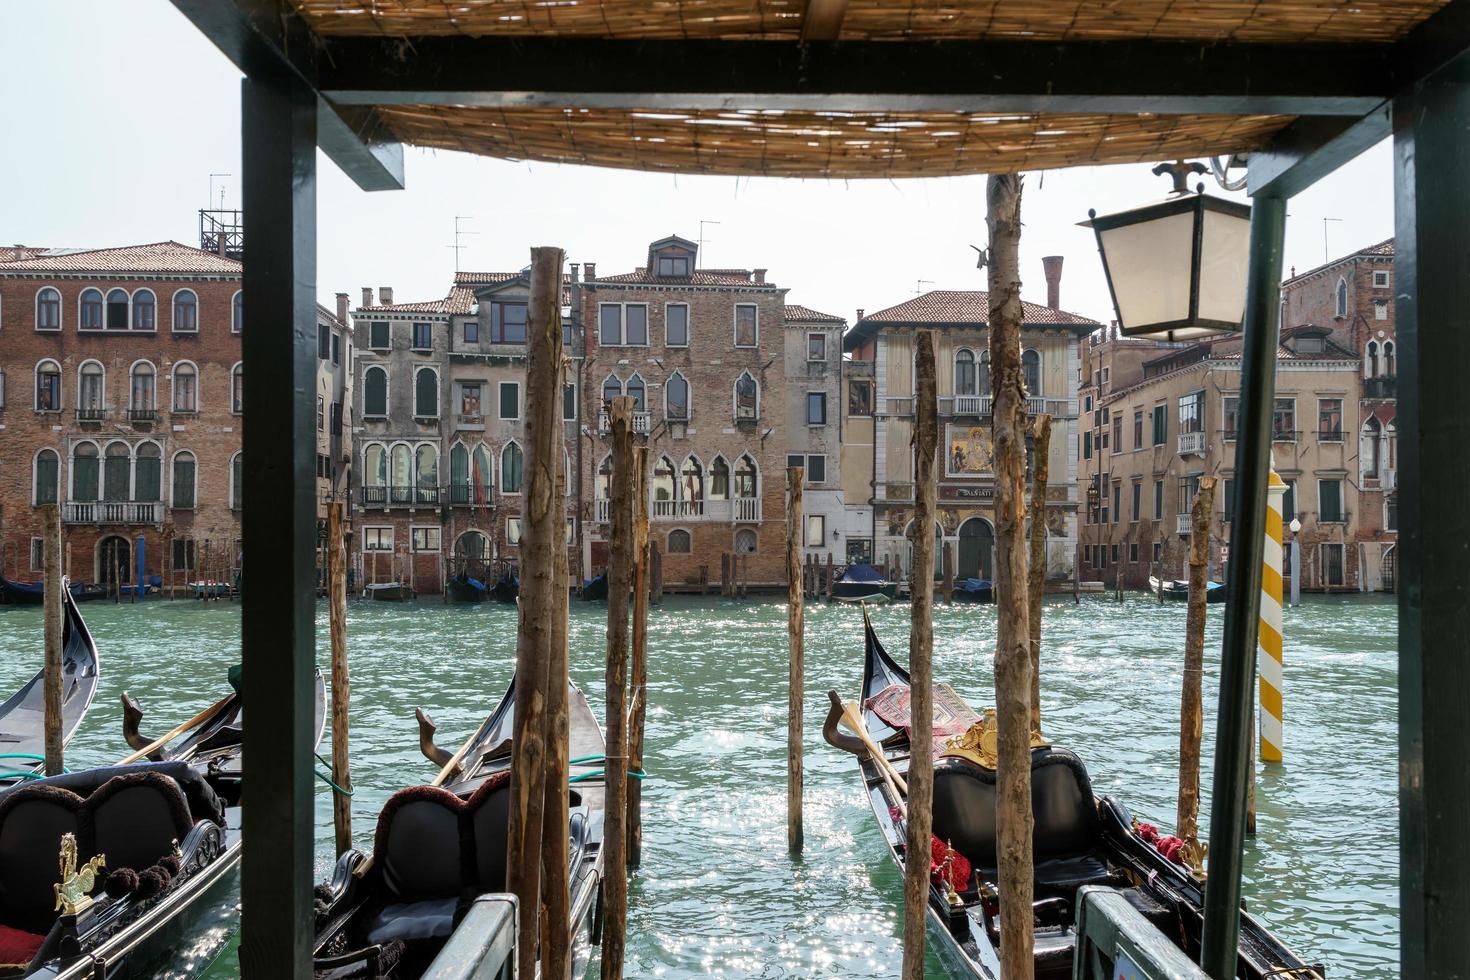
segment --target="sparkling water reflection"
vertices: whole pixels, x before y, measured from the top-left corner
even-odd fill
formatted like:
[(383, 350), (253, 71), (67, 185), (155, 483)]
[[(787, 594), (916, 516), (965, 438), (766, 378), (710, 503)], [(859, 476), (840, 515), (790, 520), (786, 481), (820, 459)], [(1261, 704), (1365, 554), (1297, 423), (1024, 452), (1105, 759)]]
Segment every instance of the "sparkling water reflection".
[[(778, 601), (669, 600), (652, 610), (644, 866), (632, 885), (627, 976), (648, 977), (892, 977), (898, 973), (901, 887), (856, 784), (851, 760), (822, 743), (819, 730), (829, 686), (850, 698), (860, 678), (861, 624), (856, 609), (814, 606), (807, 611), (807, 733), (806, 856), (795, 864), (786, 856), (784, 827), (785, 609)], [(1262, 771), (1258, 794), (1259, 835), (1249, 844), (1246, 893), (1251, 908), (1308, 958), (1322, 960), (1334, 976), (1384, 976), (1397, 971), (1396, 607), (1377, 598), (1310, 598), (1287, 618), (1286, 766)], [(1119, 605), (1098, 597), (1048, 602), (1043, 667), (1043, 708), (1047, 735), (1083, 754), (1099, 792), (1117, 795), (1141, 818), (1173, 824), (1183, 608), (1139, 596)], [(504, 690), (513, 659), (515, 611), (504, 606), (450, 607), (424, 601), (416, 605), (354, 603), (351, 608), (355, 836), (369, 847), (375, 812), (392, 790), (433, 774), (416, 749), (415, 705), (433, 713), (445, 744), (458, 744)], [(70, 766), (106, 763), (124, 754), (117, 697), (125, 688), (144, 701), (146, 732), (163, 730), (216, 699), (239, 649), (239, 607), (228, 603), (150, 602), (134, 606), (94, 603), (84, 609), (102, 650), (104, 676), (96, 704), (68, 752)], [(935, 672), (977, 705), (990, 703), (994, 607), (958, 606), (935, 612)], [(12, 690), (40, 661), (39, 610), (0, 610), (0, 691)], [(605, 605), (573, 603), (573, 675), (600, 711)], [(1205, 684), (1207, 768), (1212, 753), (1221, 607), (1211, 607)], [(907, 607), (876, 610), (875, 626), (896, 657), (907, 649)], [(317, 801), (318, 879), (329, 874), (332, 804), (320, 785)], [(238, 975), (232, 949), (208, 971), (213, 978)], [(179, 976), (208, 957), (198, 943), (181, 958)], [(327, 660), (325, 607), (318, 616), (322, 663)], [(945, 975), (931, 956), (930, 973)]]

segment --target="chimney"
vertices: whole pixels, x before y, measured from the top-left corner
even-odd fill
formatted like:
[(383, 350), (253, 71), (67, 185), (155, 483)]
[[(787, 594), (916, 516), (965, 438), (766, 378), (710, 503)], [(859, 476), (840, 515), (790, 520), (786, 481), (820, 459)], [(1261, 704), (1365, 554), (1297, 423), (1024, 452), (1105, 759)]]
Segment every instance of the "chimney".
[(365, 308), (373, 306), (373, 291), (371, 287), (361, 287), (362, 297), (361, 307)]
[(587, 262), (585, 265), (585, 277), (584, 281), (591, 282), (596, 279), (596, 264), (593, 262)]
[(764, 284), (766, 280), (767, 269), (761, 268), (757, 268), (753, 270), (752, 279), (754, 283), (760, 284)]
[(570, 277), (570, 282), (574, 284), (579, 282), (579, 275), (580, 263), (574, 262), (569, 263)]
[(216, 246), (218, 255), (222, 258), (227, 257), (227, 236), (223, 229), (219, 229), (216, 234)]
[(1055, 255), (1042, 257), (1047, 287), (1047, 306), (1054, 310), (1060, 310), (1060, 282), (1064, 257)]
[(861, 308), (858, 308), (856, 311), (856, 318), (855, 322), (860, 321), (864, 318), (865, 309)]
[(336, 314), (339, 321), (346, 326), (348, 322), (349, 294), (344, 292), (339, 292), (335, 294), (336, 300)]
[(393, 288), (390, 286), (379, 286), (379, 297), (380, 305), (386, 306), (392, 304), (393, 300)]

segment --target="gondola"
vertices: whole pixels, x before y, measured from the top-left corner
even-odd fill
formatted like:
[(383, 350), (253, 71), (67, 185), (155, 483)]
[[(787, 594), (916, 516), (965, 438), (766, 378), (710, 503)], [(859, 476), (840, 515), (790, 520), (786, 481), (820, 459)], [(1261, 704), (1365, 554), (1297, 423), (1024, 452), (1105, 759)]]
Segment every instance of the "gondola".
[[(40, 582), (21, 582), (7, 579), (0, 574), (0, 605), (41, 605), (44, 601), (44, 584)], [(101, 583), (69, 583), (68, 590), (73, 599), (78, 602), (102, 599), (109, 595), (108, 587)]]
[(507, 569), (491, 589), (490, 594), (495, 601), (506, 604), (514, 604), (518, 601), (520, 584), (519, 579), (514, 573)]
[(450, 578), (446, 584), (446, 591), (448, 600), (455, 603), (474, 604), (484, 602), (490, 590), (481, 580), (466, 573), (461, 573)]
[[(0, 788), (32, 777), (44, 768), (44, 674), (43, 670), (37, 672), (22, 688), (0, 705)], [(100, 662), (96, 645), (78, 609), (75, 595), (68, 589), (63, 591), (62, 682), (62, 744), (70, 740), (90, 707), (98, 684)]]
[(603, 571), (600, 575), (584, 583), (581, 596), (584, 600), (591, 601), (606, 600), (608, 595), (608, 571)]
[[(1185, 580), (1161, 580), (1154, 576), (1149, 576), (1149, 590), (1168, 601), (1187, 601), (1189, 596), (1189, 582)], [(1224, 583), (1209, 581), (1206, 585), (1206, 602), (1212, 604), (1224, 602), (1228, 593)]]
[(969, 578), (955, 583), (952, 595), (953, 601), (967, 603), (994, 603), (993, 583), (989, 580), (983, 579)]
[(841, 577), (832, 584), (831, 591), (832, 598), (844, 602), (883, 602), (895, 600), (897, 594), (897, 582), (888, 581), (874, 566), (866, 564), (856, 564), (847, 567)]
[[(1135, 823), (1125, 806), (1110, 797), (1095, 798), (1084, 763), (1073, 751), (1046, 744), (1033, 732), (1032, 766), (1035, 872), (1035, 976), (1041, 980), (1072, 978), (1076, 890), (1087, 884), (1114, 888), (1169, 940), (1197, 961), (1202, 924), (1203, 884), (1189, 868), (1165, 857), (1160, 848), (1147, 840), (1154, 828)], [(992, 980), (1000, 976), (999, 912), (1006, 896), (997, 893), (994, 759), (987, 752), (987, 737), (993, 737), (993, 717), (971, 724), (962, 735), (947, 739), (934, 767), (934, 857), (944, 854), (929, 893), (928, 932), (933, 946), (955, 975)], [(887, 655), (865, 615), (865, 661), (861, 703), (855, 706), (868, 735), (902, 777), (907, 769), (910, 745), (906, 731), (908, 674)], [(834, 690), (823, 733), (829, 744), (858, 755), (864, 790), (894, 862), (902, 869), (905, 855), (904, 795), (866, 752), (860, 740), (837, 730), (845, 710)], [(1312, 980), (1323, 977), (1322, 967), (1306, 964), (1242, 910), (1236, 976), (1250, 980)], [(935, 684), (935, 733), (964, 726), (975, 714), (947, 685)], [(966, 877), (954, 872), (967, 862), (972, 869)]]
[(366, 586), (365, 593), (368, 598), (379, 601), (412, 601), (416, 595), (415, 589), (408, 585), (397, 581), (391, 582), (370, 584)]
[[(71, 980), (150, 977), (178, 966), (178, 950), (198, 928), (217, 922), (226, 904), (240, 857), (241, 716), (238, 693), (232, 693), (194, 719), (199, 724), (178, 747), (156, 753), (147, 761), (95, 768), (29, 782), (0, 793), (0, 977)], [(318, 672), (318, 741), (324, 721), (324, 685)], [(135, 743), (137, 716), (131, 714), (124, 727)]]
[[(432, 974), (432, 963), (459, 924), (460, 914), (477, 895), (505, 891), (506, 832), (510, 802), (510, 742), (513, 732), (515, 682), (463, 749), (453, 754), (433, 744), (434, 722), (420, 711), (420, 745), (426, 757), (442, 767), (438, 785), (407, 787), (390, 797), (379, 814), (372, 857), (351, 849), (340, 857), (330, 883), (319, 886), (313, 969), (317, 980), (356, 978), (403, 980)], [(572, 684), (569, 690), (569, 727), (573, 785), (570, 791), (570, 933), (574, 946), (574, 976), (581, 976), (591, 955), (590, 942), (603, 871), (602, 837), (604, 794), (601, 772), (604, 743), (600, 727), (583, 694)], [(539, 976), (539, 969), (522, 964), (525, 977)]]

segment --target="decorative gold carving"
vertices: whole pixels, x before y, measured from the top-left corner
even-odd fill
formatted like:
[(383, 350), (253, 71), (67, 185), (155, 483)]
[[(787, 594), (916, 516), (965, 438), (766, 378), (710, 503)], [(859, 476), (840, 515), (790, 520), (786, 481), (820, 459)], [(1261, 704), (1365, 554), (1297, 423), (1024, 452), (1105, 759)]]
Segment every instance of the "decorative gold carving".
[[(940, 757), (956, 757), (966, 759), (990, 770), (996, 770), (998, 762), (998, 726), (994, 708), (986, 708), (979, 719), (965, 732), (946, 741)], [(1038, 728), (1032, 728), (1029, 746), (1033, 749), (1050, 747), (1044, 738)]]
[(952, 869), (956, 853), (952, 846), (952, 842), (946, 840), (946, 855), (942, 867), (942, 874), (946, 889), (948, 903), (952, 908), (963, 906), (963, 900), (954, 887)]
[(1186, 840), (1181, 849), (1180, 854), (1192, 875), (1197, 881), (1204, 882), (1207, 877), (1205, 866), (1208, 850), (1208, 844), (1195, 840)]
[(68, 833), (61, 838), (60, 869), (61, 881), (54, 886), (56, 901), (54, 910), (70, 916), (80, 914), (93, 904), (91, 893), (95, 887), (97, 874), (106, 863), (104, 854), (97, 854), (78, 869), (78, 850), (74, 834)]

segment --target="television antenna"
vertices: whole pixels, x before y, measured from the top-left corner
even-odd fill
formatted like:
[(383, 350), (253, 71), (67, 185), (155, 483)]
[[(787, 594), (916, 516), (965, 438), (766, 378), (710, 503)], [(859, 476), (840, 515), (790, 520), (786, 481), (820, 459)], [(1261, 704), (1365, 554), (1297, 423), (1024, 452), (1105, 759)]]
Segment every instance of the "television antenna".
[(461, 229), (461, 221), (470, 220), (475, 216), (465, 216), (455, 215), (454, 220), (454, 244), (444, 246), (454, 251), (455, 259), (455, 269), (456, 275), (460, 270), (460, 251), (468, 246), (462, 246), (460, 240), (462, 236), (479, 234), (478, 232)]
[[(227, 178), (233, 175), (229, 173), (214, 172), (209, 174), (209, 191), (207, 197), (207, 206), (213, 203), (214, 197), (214, 184), (215, 178)], [(224, 204), (226, 189), (223, 179), (219, 190), (219, 210), (224, 210)]]
[(704, 229), (706, 225), (719, 225), (721, 221), (709, 219), (700, 219), (698, 223), (699, 227), (699, 232), (697, 244), (700, 253), (699, 260), (702, 267), (709, 268), (709, 265), (704, 254), (704, 246), (708, 240), (705, 235)]

